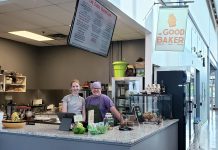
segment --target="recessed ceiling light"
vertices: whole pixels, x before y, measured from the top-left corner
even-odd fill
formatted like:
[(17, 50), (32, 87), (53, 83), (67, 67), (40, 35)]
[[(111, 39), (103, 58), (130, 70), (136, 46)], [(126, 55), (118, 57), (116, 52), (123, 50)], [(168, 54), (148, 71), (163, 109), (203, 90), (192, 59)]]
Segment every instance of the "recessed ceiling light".
[(14, 31), (12, 32), (8, 32), (8, 33), (23, 37), (38, 41), (47, 41), (54, 40), (54, 39), (43, 36), (38, 34), (27, 31)]

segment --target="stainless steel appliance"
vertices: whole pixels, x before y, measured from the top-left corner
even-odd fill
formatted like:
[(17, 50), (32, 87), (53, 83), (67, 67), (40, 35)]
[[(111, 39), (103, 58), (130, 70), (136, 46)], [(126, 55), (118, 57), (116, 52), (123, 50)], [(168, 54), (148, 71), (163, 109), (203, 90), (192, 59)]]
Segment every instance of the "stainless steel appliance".
[(133, 94), (139, 94), (143, 89), (144, 82), (144, 78), (142, 77), (112, 77), (112, 98), (115, 104), (115, 105), (120, 112), (125, 114), (131, 111), (130, 100), (130, 95)]
[(196, 117), (197, 102), (196, 101), (196, 95), (200, 95), (199, 90), (198, 92), (199, 86), (199, 78), (197, 78), (197, 70), (191, 67), (161, 67), (156, 69), (154, 75), (156, 80), (159, 85), (162, 81), (163, 82), (166, 88), (166, 93), (171, 94), (172, 96), (172, 112), (173, 118), (175, 118), (179, 119), (178, 136), (179, 143), (178, 144), (178, 149), (181, 150), (188, 150), (190, 146), (193, 142), (194, 136), (194, 121)]

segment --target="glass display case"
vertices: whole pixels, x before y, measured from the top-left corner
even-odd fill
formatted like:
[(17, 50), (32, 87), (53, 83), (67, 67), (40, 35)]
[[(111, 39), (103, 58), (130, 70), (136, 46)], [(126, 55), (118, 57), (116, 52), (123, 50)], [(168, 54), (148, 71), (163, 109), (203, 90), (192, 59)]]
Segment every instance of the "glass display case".
[(131, 112), (130, 97), (130, 95), (137, 94), (139, 94), (143, 89), (144, 82), (144, 78), (142, 77), (113, 77), (112, 80), (112, 98), (118, 111), (122, 113), (122, 114), (126, 114), (130, 112)]
[(172, 95), (166, 94), (153, 94), (149, 95), (145, 94), (133, 94), (135, 95), (130, 95), (130, 105), (133, 106), (139, 106), (142, 113), (149, 112), (156, 113), (159, 117), (160, 115), (164, 118), (162, 119), (171, 119), (173, 118), (172, 113)]

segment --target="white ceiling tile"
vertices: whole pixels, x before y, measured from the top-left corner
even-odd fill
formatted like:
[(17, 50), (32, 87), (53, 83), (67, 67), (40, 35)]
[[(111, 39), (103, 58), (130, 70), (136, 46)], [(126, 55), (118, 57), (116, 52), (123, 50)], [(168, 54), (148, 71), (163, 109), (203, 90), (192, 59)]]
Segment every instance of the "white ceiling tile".
[(10, 15), (13, 15), (13, 18), (20, 19), (22, 20), (38, 26), (40, 27), (44, 27), (55, 26), (60, 25), (62, 24), (58, 22), (47, 17), (39, 15), (35, 13), (30, 10), (24, 10), (22, 11), (10, 13)]
[(53, 46), (58, 45), (67, 45), (67, 40), (66, 39), (64, 40), (59, 40), (47, 41), (46, 43), (50, 45), (55, 45)]
[(52, 34), (57, 33), (52, 30), (49, 29), (51, 28), (38, 28), (36, 29), (32, 29), (31, 32), (35, 33), (46, 36), (50, 34)]
[(134, 32), (138, 32), (136, 29), (136, 28), (131, 27), (127, 24), (123, 22), (120, 20), (116, 23), (115, 28), (115, 32), (124, 33), (130, 33), (134, 31)]
[(30, 23), (22, 20), (20, 19), (14, 18), (13, 15), (7, 14), (8, 15), (4, 14), (5, 15), (0, 14), (0, 16), (1, 24), (6, 26), (8, 25), (12, 27), (15, 27), (19, 29), (24, 29), (22, 30), (28, 29), (37, 28), (37, 26)]
[(56, 4), (68, 2), (75, 2), (76, 4), (76, 0), (46, 0), (49, 2), (53, 4)]
[(112, 39), (112, 41), (118, 41), (121, 37), (120, 38), (119, 34), (115, 34), (114, 32)]
[(10, 31), (14, 31), (19, 29), (15, 27), (13, 27), (9, 26), (11, 25), (0, 24), (0, 34), (9, 32)]
[(13, 12), (14, 11), (21, 10), (23, 9), (19, 6), (13, 3), (6, 3), (1, 5), (0, 6), (0, 13)]
[(60, 8), (56, 6), (46, 6), (48, 7), (43, 7), (32, 9), (32, 10), (34, 13), (39, 14), (43, 16), (45, 16), (51, 19), (55, 20), (60, 23), (62, 23), (66, 25), (69, 25), (71, 22), (73, 16), (74, 15), (68, 12), (63, 9)]
[(63, 3), (56, 5), (59, 7), (65, 10), (70, 12), (70, 13), (74, 14), (75, 9), (76, 5), (76, 4), (75, 0), (74, 2)]
[(50, 45), (44, 42), (40, 42), (36, 41), (32, 40), (34, 41), (31, 41), (31, 45), (40, 46), (50, 46)]
[(122, 36), (120, 36), (121, 38), (126, 40), (137, 39), (141, 39), (145, 38), (145, 35), (140, 34), (136, 33), (133, 33), (129, 34), (122, 34)]
[(15, 0), (14, 3), (19, 6), (23, 8), (24, 9), (36, 8), (46, 6), (52, 5), (52, 4), (45, 0)]
[(50, 27), (49, 29), (53, 31), (56, 31), (56, 33), (61, 33), (67, 35), (68, 35), (70, 30), (70, 26), (56, 26), (54, 27)]

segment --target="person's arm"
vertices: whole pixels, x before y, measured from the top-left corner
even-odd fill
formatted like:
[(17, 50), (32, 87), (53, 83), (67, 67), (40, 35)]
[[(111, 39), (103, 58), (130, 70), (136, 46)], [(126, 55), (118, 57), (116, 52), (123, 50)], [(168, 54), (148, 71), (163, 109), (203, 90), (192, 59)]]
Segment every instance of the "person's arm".
[(67, 112), (67, 103), (66, 102), (62, 102), (62, 112)]
[(113, 107), (110, 107), (110, 110), (113, 115), (119, 120), (122, 125), (124, 121), (122, 116), (120, 112), (117, 110), (115, 106), (111, 106)]
[(105, 95), (104, 100), (106, 107), (109, 108), (110, 112), (115, 116), (113, 117), (117, 118), (120, 122), (122, 125), (124, 122), (122, 115), (116, 108), (113, 102), (109, 97)]
[(62, 100), (62, 112), (67, 112), (68, 111), (67, 108), (67, 102), (66, 95)]

